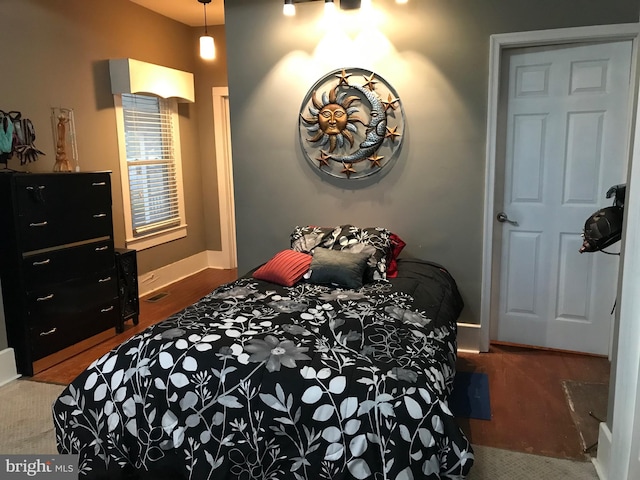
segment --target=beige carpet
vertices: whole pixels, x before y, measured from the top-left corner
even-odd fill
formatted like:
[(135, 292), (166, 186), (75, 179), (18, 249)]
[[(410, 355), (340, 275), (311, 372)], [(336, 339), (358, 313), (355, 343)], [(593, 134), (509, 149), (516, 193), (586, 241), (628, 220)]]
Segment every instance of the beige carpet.
[(0, 454), (56, 454), (56, 450), (51, 409), (54, 399), (64, 390), (63, 386), (30, 381), (20, 379), (0, 387)]
[[(16, 380), (0, 388), (0, 454), (56, 454), (56, 449), (51, 410), (54, 399), (63, 391), (63, 386), (25, 380)], [(544, 480), (551, 479), (574, 480), (598, 480), (595, 469), (591, 463), (545, 457), (474, 445), (476, 459), (470, 475), (466, 480)]]
[(475, 461), (467, 480), (599, 480), (594, 465), (590, 462), (584, 462), (540, 456), (488, 447), (474, 445)]

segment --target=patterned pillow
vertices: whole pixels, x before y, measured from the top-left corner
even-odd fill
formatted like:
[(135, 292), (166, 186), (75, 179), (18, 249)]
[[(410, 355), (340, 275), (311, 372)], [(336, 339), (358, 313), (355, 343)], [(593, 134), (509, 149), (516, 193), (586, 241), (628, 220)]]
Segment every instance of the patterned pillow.
[(351, 289), (357, 289), (363, 287), (363, 278), (369, 257), (368, 253), (353, 253), (345, 251), (339, 251), (319, 247), (314, 250), (313, 257), (310, 268), (308, 281), (312, 283), (325, 284), (331, 284), (342, 288)]
[(377, 280), (386, 280), (387, 260), (392, 247), (391, 242), (391, 232), (384, 228), (376, 227), (361, 228), (348, 224), (335, 227), (317, 227), (311, 226), (297, 227), (291, 235), (291, 243), (292, 249), (308, 253), (318, 246), (329, 249), (347, 251), (354, 253), (364, 252), (369, 254), (369, 260), (365, 275), (365, 282), (371, 282)]
[(270, 260), (255, 271), (252, 276), (257, 279), (263, 280), (285, 286), (291, 286), (301, 279), (304, 274), (308, 271), (312, 261), (312, 256), (308, 254), (291, 250), (285, 250), (278, 253)]
[(300, 226), (296, 226), (290, 236), (291, 242), (291, 248), (296, 251), (307, 253), (311, 253), (314, 248), (318, 246), (321, 246), (325, 248), (331, 248), (335, 240), (332, 235), (335, 229), (334, 227)]

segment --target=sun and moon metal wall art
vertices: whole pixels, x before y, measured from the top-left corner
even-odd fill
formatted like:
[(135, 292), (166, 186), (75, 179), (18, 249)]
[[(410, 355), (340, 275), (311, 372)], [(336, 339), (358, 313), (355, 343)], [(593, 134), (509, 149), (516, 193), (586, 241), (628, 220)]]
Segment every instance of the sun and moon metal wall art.
[(389, 168), (399, 152), (404, 137), (404, 113), (400, 99), (394, 89), (380, 76), (370, 71), (358, 68), (343, 68), (327, 74), (315, 83), (306, 95), (301, 107), (299, 119), (300, 140), (305, 157), (313, 166), (334, 177), (351, 179), (364, 178)]

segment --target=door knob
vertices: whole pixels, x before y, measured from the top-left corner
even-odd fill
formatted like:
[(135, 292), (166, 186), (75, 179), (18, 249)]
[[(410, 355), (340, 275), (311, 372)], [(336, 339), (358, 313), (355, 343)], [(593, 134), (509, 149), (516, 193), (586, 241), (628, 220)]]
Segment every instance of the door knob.
[(518, 222), (513, 220), (510, 220), (505, 212), (499, 212), (496, 217), (498, 221), (502, 223), (506, 222), (511, 224), (514, 226), (519, 226)]

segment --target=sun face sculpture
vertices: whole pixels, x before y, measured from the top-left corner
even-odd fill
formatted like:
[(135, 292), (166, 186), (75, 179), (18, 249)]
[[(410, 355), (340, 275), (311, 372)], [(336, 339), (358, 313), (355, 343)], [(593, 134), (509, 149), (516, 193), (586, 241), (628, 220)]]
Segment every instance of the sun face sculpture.
[[(400, 147), (404, 125), (404, 116), (398, 96), (389, 85), (373, 73), (358, 69), (340, 69), (339, 73), (333, 72), (320, 79), (307, 94), (300, 113), (300, 134), (301, 142), (306, 158), (323, 172), (335, 177), (351, 179), (365, 177), (378, 172), (395, 157)], [(356, 78), (362, 78), (361, 85), (355, 82)], [(339, 78), (337, 84), (333, 84), (335, 77)], [(359, 73), (358, 77), (354, 77), (354, 73)], [(387, 101), (382, 100), (386, 94)]]
[(317, 143), (324, 148), (329, 143), (329, 153), (334, 152), (336, 146), (343, 147), (346, 139), (352, 148), (355, 142), (354, 135), (357, 131), (356, 122), (362, 123), (361, 119), (354, 115), (359, 109), (349, 106), (360, 98), (356, 96), (348, 96), (346, 90), (337, 94), (338, 86), (330, 90), (329, 95), (323, 92), (321, 103), (317, 98), (317, 92), (314, 91), (311, 98), (313, 104), (309, 108), (310, 118), (301, 117), (307, 125), (307, 130), (310, 136), (308, 142)]

